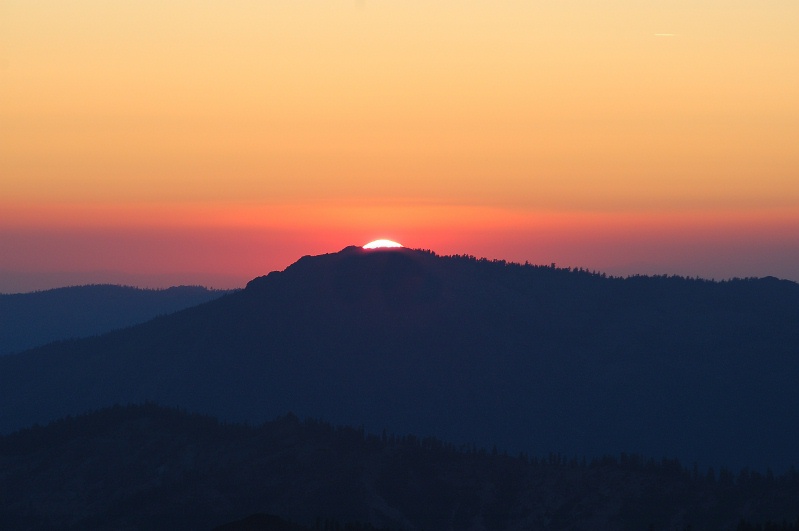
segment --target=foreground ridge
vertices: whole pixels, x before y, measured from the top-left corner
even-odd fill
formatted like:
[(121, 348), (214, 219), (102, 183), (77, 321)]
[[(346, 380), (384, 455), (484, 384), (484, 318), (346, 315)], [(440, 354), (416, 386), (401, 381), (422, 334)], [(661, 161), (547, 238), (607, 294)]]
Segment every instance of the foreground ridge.
[(748, 525), (797, 520), (799, 516), (799, 474), (794, 470), (782, 475), (682, 467), (676, 460), (656, 460), (628, 454), (591, 460), (552, 455), (543, 458), (508, 455), (471, 446), (456, 446), (433, 438), (370, 434), (361, 429), (338, 427), (316, 420), (301, 420), (290, 414), (255, 427), (221, 423), (209, 417), (148, 404), (111, 408), (0, 437), (0, 485), (6, 485), (0, 503), (0, 528), (105, 530), (109, 528), (206, 529), (265, 512), (310, 528), (326, 521), (355, 522), (377, 528), (433, 530), (442, 529), (618, 529), (739, 529), (742, 521)]

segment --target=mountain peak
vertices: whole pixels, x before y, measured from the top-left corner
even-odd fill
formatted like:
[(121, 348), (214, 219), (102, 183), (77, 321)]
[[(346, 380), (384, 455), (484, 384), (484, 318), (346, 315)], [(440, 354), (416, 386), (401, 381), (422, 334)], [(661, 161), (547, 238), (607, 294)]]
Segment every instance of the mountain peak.
[(330, 297), (334, 300), (364, 303), (374, 311), (382, 311), (389, 307), (396, 310), (409, 304), (432, 300), (440, 290), (446, 276), (439, 272), (440, 266), (432, 253), (400, 247), (365, 249), (359, 246), (349, 246), (336, 253), (302, 257), (283, 271), (256, 278), (248, 283), (246, 290), (253, 293), (260, 292), (276, 297), (286, 287), (292, 286), (291, 296), (286, 293), (286, 304), (312, 304), (320, 297)]
[(401, 247), (382, 247), (371, 249), (366, 249), (361, 246), (350, 245), (337, 252), (318, 255), (305, 255), (289, 266), (283, 272), (272, 272), (267, 275), (255, 278), (247, 284), (247, 289), (255, 289), (280, 276), (309, 275), (317, 277), (314, 283), (324, 280), (330, 280), (329, 275), (334, 274), (340, 276), (348, 270), (354, 275), (372, 276), (382, 271), (392, 276), (401, 275), (403, 271), (408, 272), (412, 270), (419, 271), (422, 267), (422, 261), (429, 263), (434, 254), (428, 252)]

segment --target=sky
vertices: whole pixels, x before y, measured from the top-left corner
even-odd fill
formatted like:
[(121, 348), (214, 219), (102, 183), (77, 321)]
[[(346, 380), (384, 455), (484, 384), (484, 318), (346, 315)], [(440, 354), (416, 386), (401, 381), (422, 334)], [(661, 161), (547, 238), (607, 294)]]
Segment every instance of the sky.
[(438, 252), (589, 269), (614, 274), (673, 274), (717, 279), (770, 275), (799, 281), (799, 3), (794, 0), (595, 0), (211, 1), (1, 0), (0, 5), (0, 292), (18, 292), (74, 284), (110, 282), (151, 287), (190, 283), (222, 288), (241, 287), (251, 278), (284, 268), (304, 255), (325, 253), (383, 238)]

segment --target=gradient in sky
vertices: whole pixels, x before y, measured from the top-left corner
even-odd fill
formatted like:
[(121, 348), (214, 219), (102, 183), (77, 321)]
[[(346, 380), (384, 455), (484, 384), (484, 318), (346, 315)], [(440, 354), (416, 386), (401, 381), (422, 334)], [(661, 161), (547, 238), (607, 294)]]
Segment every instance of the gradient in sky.
[(717, 278), (772, 275), (799, 280), (799, 6), (795, 0), (589, 1), (225, 1), (5, 1), (0, 4), (0, 292), (23, 291), (73, 283), (114, 282), (151, 286), (196, 283), (219, 287), (242, 286), (249, 278), (285, 267), (302, 255), (329, 252), (382, 237), (445, 254), (458, 253), (601, 270), (611, 274), (662, 273)]

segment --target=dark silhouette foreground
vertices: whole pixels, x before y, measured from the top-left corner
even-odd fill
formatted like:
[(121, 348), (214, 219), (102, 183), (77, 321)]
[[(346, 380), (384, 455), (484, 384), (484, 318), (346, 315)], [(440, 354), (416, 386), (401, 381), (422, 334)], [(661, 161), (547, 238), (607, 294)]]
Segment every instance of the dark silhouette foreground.
[(778, 474), (683, 467), (679, 462), (626, 455), (588, 460), (556, 455), (542, 457), (512, 456), (469, 446), (459, 447), (436, 439), (368, 433), (311, 420), (302, 421), (291, 415), (254, 427), (218, 423), (214, 419), (150, 405), (113, 408), (0, 437), (0, 529), (79, 529), (85, 531), (114, 529), (207, 530), (229, 523), (224, 529), (260, 529), (342, 531), (476, 529), (579, 530), (769, 529), (765, 523), (797, 522), (799, 514), (799, 472)]

